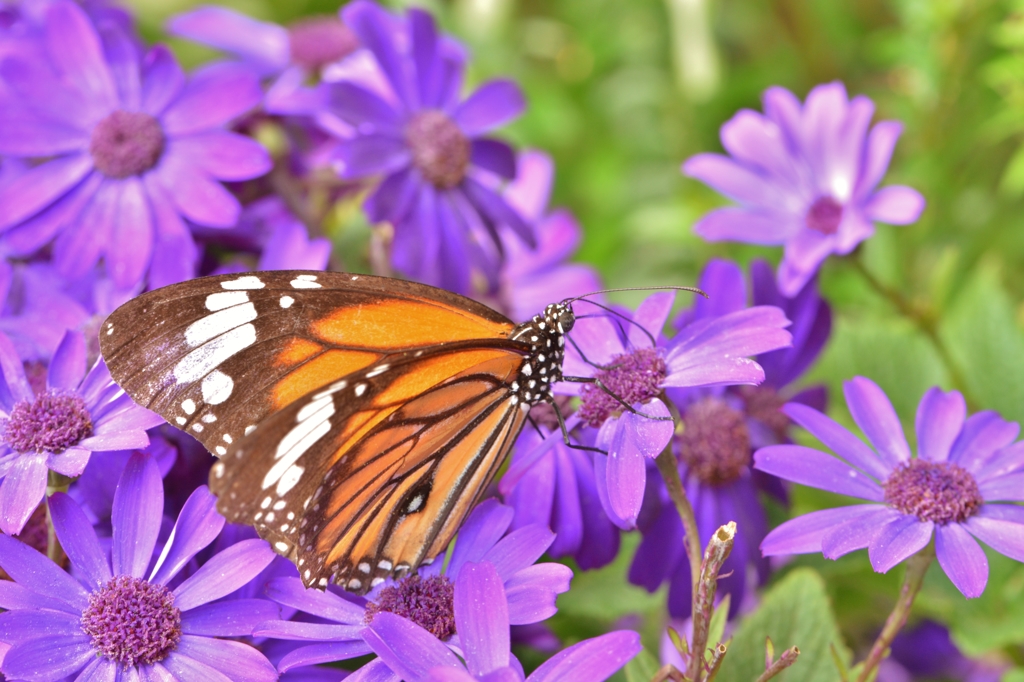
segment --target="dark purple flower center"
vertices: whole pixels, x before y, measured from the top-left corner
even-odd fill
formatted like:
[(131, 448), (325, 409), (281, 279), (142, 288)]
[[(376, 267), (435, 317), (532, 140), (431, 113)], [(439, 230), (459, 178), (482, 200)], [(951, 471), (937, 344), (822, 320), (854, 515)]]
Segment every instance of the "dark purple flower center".
[(90, 148), (95, 167), (106, 176), (114, 178), (122, 178), (141, 174), (155, 166), (163, 151), (165, 142), (164, 133), (158, 120), (148, 114), (140, 112), (115, 111), (99, 122), (92, 132)]
[(396, 584), (383, 588), (375, 602), (370, 602), (366, 608), (366, 622), (371, 623), (376, 613), (389, 612), (406, 618), (426, 629), (439, 639), (444, 640), (455, 634), (454, 603), (454, 585), (444, 576), (434, 576), (424, 579), (416, 575), (405, 578)]
[(902, 513), (916, 516), (923, 521), (930, 521), (943, 525), (953, 522), (960, 523), (971, 517), (984, 502), (975, 478), (968, 471), (953, 463), (947, 462), (936, 463), (921, 459), (913, 459), (897, 467), (883, 484), (884, 498), (887, 503)]
[(831, 196), (818, 197), (808, 210), (805, 219), (807, 227), (826, 235), (837, 233), (842, 217), (844, 207)]
[(174, 605), (174, 595), (167, 587), (130, 576), (118, 576), (109, 581), (99, 590), (89, 596), (89, 605), (81, 616), (81, 627), (92, 639), (92, 645), (103, 656), (126, 667), (152, 664), (162, 660), (178, 645), (181, 637), (181, 610)]
[(683, 432), (678, 438), (680, 459), (699, 480), (709, 485), (720, 485), (736, 480), (750, 464), (751, 452), (749, 435), (744, 415), (718, 398), (705, 398), (691, 405), (683, 416)]
[[(608, 369), (600, 370), (595, 376), (608, 391), (603, 390), (595, 384), (586, 384), (580, 393), (582, 402), (578, 413), (583, 421), (590, 426), (599, 427), (611, 416), (619, 413), (623, 408), (622, 402), (631, 405), (644, 402), (658, 395), (661, 390), (661, 384), (667, 373), (667, 364), (655, 349), (642, 349), (619, 355), (613, 358)], [(616, 396), (623, 401), (616, 400)]]
[(341, 59), (354, 51), (359, 45), (358, 39), (352, 31), (335, 16), (316, 16), (303, 19), (292, 24), (288, 27), (291, 56), (295, 63), (309, 70), (317, 70), (326, 65)]
[(414, 164), (426, 180), (441, 189), (449, 189), (461, 183), (469, 166), (471, 147), (469, 140), (454, 121), (441, 111), (429, 110), (415, 114), (405, 127), (405, 139), (411, 150)]
[(739, 390), (741, 396), (744, 401), (744, 409), (748, 416), (759, 421), (771, 430), (781, 440), (785, 438), (790, 421), (786, 414), (780, 409), (785, 405), (786, 401), (773, 387), (763, 386), (742, 386)]
[(75, 394), (50, 390), (36, 396), (32, 401), (25, 400), (17, 402), (4, 426), (3, 435), (4, 441), (14, 450), (20, 452), (45, 452), (58, 453), (88, 437), (94, 432), (91, 416), (82, 398)]

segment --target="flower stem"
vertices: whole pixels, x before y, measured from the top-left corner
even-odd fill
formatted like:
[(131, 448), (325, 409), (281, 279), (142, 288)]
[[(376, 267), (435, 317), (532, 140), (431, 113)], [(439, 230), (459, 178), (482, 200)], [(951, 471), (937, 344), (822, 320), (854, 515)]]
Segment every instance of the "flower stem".
[(696, 595), (698, 581), (701, 571), (701, 546), (700, 537), (693, 508), (687, 497), (680, 477), (677, 463), (670, 444), (666, 449), (659, 454), (655, 460), (661, 475), (666, 485), (669, 495), (676, 507), (684, 528), (684, 543), (690, 565), (693, 594)]
[(887, 654), (893, 640), (905, 624), (914, 600), (922, 585), (924, 577), (934, 556), (934, 545), (930, 544), (909, 559), (898, 599), (883, 628), (873, 645), (856, 682), (866, 682)]
[(755, 682), (765, 682), (773, 678), (783, 670), (791, 666), (797, 659), (801, 651), (795, 646), (787, 650), (759, 676)]
[(948, 374), (954, 388), (962, 394), (971, 412), (978, 410), (977, 404), (971, 397), (964, 375), (938, 333), (938, 325), (935, 316), (915, 305), (900, 291), (887, 285), (875, 276), (867, 267), (863, 261), (860, 249), (848, 259), (861, 276), (874, 291), (889, 302), (904, 317), (911, 321), (929, 341), (935, 349)]
[(714, 609), (714, 599), (717, 589), (717, 582), (720, 569), (732, 550), (736, 531), (736, 522), (730, 521), (716, 531), (710, 540), (706, 549), (696, 590), (694, 594), (692, 616), (693, 629), (690, 659), (688, 669), (688, 677), (695, 682), (700, 679), (703, 671), (704, 653), (707, 646), (711, 621)]
[(72, 479), (68, 477), (51, 470), (48, 474), (46, 496), (47, 557), (59, 566), (63, 566), (66, 556), (60, 544), (56, 534), (49, 502), (50, 497), (56, 492), (67, 492)]

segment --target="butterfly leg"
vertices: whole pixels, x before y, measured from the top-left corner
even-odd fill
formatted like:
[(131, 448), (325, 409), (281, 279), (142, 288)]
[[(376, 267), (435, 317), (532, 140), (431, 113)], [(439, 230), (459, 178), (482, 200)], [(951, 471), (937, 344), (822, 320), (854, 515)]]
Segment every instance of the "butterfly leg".
[(571, 440), (570, 435), (566, 426), (564, 418), (558, 405), (553, 399), (548, 401), (552, 407), (556, 416), (562, 435), (564, 443), (568, 447), (578, 450), (596, 452), (601, 454), (608, 455), (607, 451), (602, 449), (578, 444), (574, 444)]
[(637, 410), (606, 386), (603, 383), (599, 378), (593, 377), (580, 377), (564, 376), (560, 379), (565, 382), (582, 383), (588, 383), (593, 384), (615, 400), (626, 410), (632, 413), (649, 419), (663, 421), (673, 421), (673, 417), (661, 417), (645, 414)]

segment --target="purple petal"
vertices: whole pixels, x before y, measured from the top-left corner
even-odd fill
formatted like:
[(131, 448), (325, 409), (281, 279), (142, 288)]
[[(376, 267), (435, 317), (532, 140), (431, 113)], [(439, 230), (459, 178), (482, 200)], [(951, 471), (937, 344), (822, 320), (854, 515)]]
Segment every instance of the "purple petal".
[(181, 627), (184, 634), (218, 637), (250, 636), (260, 623), (280, 617), (280, 608), (275, 604), (265, 599), (229, 599), (217, 603), (205, 604), (182, 613)]
[[(18, 157), (50, 157), (80, 151), (88, 147), (89, 137), (87, 133), (75, 127), (43, 118), (27, 108), (8, 101), (0, 109), (0, 153)], [(5, 73), (10, 69), (4, 69)]]
[(502, 178), (510, 180), (516, 176), (516, 160), (515, 153), (509, 145), (499, 140), (482, 138), (473, 140), (471, 144), (471, 163)]
[(779, 266), (777, 276), (780, 293), (788, 297), (794, 297), (812, 278), (820, 265), (836, 248), (837, 237), (825, 235), (809, 229), (802, 229), (785, 243), (783, 262)]
[(128, 575), (142, 579), (149, 564), (160, 528), (164, 498), (162, 481), (158, 468), (150, 456), (137, 452), (129, 460), (121, 477), (114, 495), (111, 522), (113, 528), (112, 567), (114, 575)]
[(271, 159), (265, 149), (253, 139), (229, 131), (215, 130), (170, 140), (168, 144), (168, 153), (180, 154), (186, 164), (200, 169), (211, 177), (219, 180), (232, 181), (246, 180), (260, 176), (269, 171), (272, 165)]
[(347, 677), (345, 682), (401, 682), (401, 678), (397, 675), (380, 659), (374, 659)]
[(53, 356), (48, 370), (47, 383), (48, 387), (64, 390), (71, 390), (78, 387), (85, 375), (86, 369), (86, 356), (85, 339), (83, 333), (68, 330), (64, 336)]
[(64, 2), (51, 5), (46, 12), (46, 39), (49, 57), (65, 79), (87, 94), (88, 100), (111, 110), (117, 106), (117, 94), (113, 79), (103, 53), (103, 47), (98, 35), (86, 13), (74, 3)]
[(911, 224), (917, 220), (925, 207), (924, 197), (917, 191), (909, 187), (901, 186), (888, 186), (873, 194), (864, 209), (866, 216), (871, 220), (896, 225)]
[(465, 564), (455, 585), (454, 610), (457, 630), (468, 668), (473, 675), (480, 676), (509, 664), (510, 638), (508, 606), (501, 577), (493, 565), (486, 562)]
[(103, 249), (110, 243), (112, 224), (120, 194), (118, 182), (106, 178), (97, 172), (92, 174), (82, 185), (94, 185), (94, 191), (90, 197), (81, 196), (83, 206), (80, 215), (76, 216), (69, 224), (65, 223), (54, 244), (53, 251), (54, 261), (59, 272), (67, 279), (71, 280), (83, 277), (96, 265)]
[[(278, 664), (279, 671), (283, 673), (293, 669), (316, 664), (346, 660), (372, 653), (372, 649), (361, 640), (356, 641), (330, 642), (298, 647), (281, 658)], [(388, 669), (387, 674), (394, 678), (393, 674)], [(356, 679), (350, 676), (349, 680)], [(379, 660), (374, 662), (381, 663)]]
[(341, 142), (338, 147), (338, 153), (343, 166), (341, 172), (342, 176), (349, 179), (360, 178), (365, 176), (396, 172), (411, 163), (411, 153), (403, 139), (394, 136), (374, 133), (360, 136)]
[(767, 203), (780, 205), (801, 189), (801, 170), (795, 161), (793, 153), (787, 148), (785, 136), (778, 123), (770, 118), (750, 110), (741, 110), (721, 127), (720, 138), (723, 146), (730, 155), (765, 177), (775, 186), (774, 195)]
[(386, 612), (381, 612), (376, 615), (364, 634), (364, 639), (377, 655), (398, 675), (409, 682), (417, 682), (426, 678), (432, 668), (439, 667), (462, 667), (461, 663), (451, 650), (431, 634), (419, 626), (399, 616)]
[(259, 21), (227, 8), (211, 6), (204, 6), (174, 17), (168, 24), (167, 28), (170, 33), (193, 40), (241, 57), (254, 64), (264, 73), (269, 74), (285, 69), (291, 59), (288, 30), (273, 23)]
[(1021, 507), (1012, 505), (986, 504), (973, 516), (966, 521), (963, 525), (971, 534), (1000, 553), (1018, 561), (1024, 561), (1024, 511)]
[(1018, 424), (1006, 421), (994, 411), (983, 411), (970, 416), (965, 422), (961, 433), (952, 447), (948, 460), (954, 462), (974, 473), (979, 472), (995, 453), (1015, 440), (1020, 430)]
[(275, 682), (278, 678), (277, 671), (264, 655), (250, 645), (229, 640), (209, 638), (183, 634), (175, 653), (203, 663), (227, 675), (232, 679), (243, 679), (249, 682)]
[(693, 227), (694, 232), (708, 241), (736, 241), (766, 245), (777, 245), (787, 242), (800, 230), (800, 223), (793, 218), (761, 214), (747, 209), (731, 207), (712, 210), (702, 217)]
[(796, 403), (790, 402), (783, 407), (783, 411), (798, 424), (807, 430), (825, 445), (850, 464), (878, 480), (885, 480), (892, 470), (885, 465), (879, 457), (858, 438), (836, 422), (818, 411)]
[[(624, 413), (619, 419), (606, 423), (598, 440), (599, 446), (608, 450), (606, 479), (608, 502), (615, 516), (632, 524), (638, 516), (646, 485), (646, 471), (645, 444), (640, 442), (643, 438), (637, 430), (640, 423), (634, 414)], [(669, 439), (671, 439), (672, 422), (665, 422), (669, 428)]]
[(882, 121), (873, 127), (868, 136), (865, 155), (865, 159), (855, 191), (855, 196), (865, 196), (874, 189), (883, 177), (887, 169), (896, 143), (902, 132), (902, 124), (894, 121)]
[(569, 567), (556, 563), (544, 563), (528, 567), (518, 572), (507, 581), (504, 586), (507, 603), (509, 623), (513, 625), (522, 625), (540, 622), (554, 615), (557, 610), (555, 603), (557, 595), (568, 591), (573, 574)]
[(593, 460), (595, 487), (601, 508), (615, 526), (623, 530), (632, 530), (636, 528), (636, 519), (624, 518), (618, 515), (610, 500), (608, 466), (609, 457), (601, 454), (595, 454)]
[(267, 585), (266, 593), (269, 598), (286, 606), (341, 623), (352, 624), (361, 624), (365, 616), (363, 609), (333, 593), (306, 589), (298, 578), (276, 578)]
[(891, 468), (910, 460), (910, 451), (898, 417), (885, 393), (872, 380), (862, 377), (857, 377), (844, 383), (844, 394), (852, 417), (876, 449), (881, 458), (888, 463)]
[(869, 556), (873, 568), (876, 572), (884, 573), (922, 549), (930, 542), (935, 524), (931, 522), (924, 522), (913, 516), (902, 515), (877, 529), (877, 533), (868, 546)]
[(821, 545), (822, 552), (824, 557), (834, 560), (850, 552), (868, 547), (877, 536), (881, 527), (888, 523), (901, 518), (899, 513), (887, 507), (879, 505), (865, 505), (869, 510), (859, 515), (854, 515), (847, 521), (836, 526), (822, 536)]
[(531, 248), (536, 247), (536, 239), (533, 229), (514, 209), (509, 206), (503, 198), (468, 175), (463, 181), (461, 186), (470, 202), (477, 208), (483, 218), (497, 225), (508, 227)]
[[(747, 290), (746, 281), (742, 270), (736, 263), (724, 259), (712, 258), (705, 266), (701, 273), (698, 285), (710, 298), (695, 297), (691, 321), (704, 318), (718, 317), (744, 309), (747, 305)], [(774, 287), (774, 281), (769, 271), (768, 277)], [(777, 304), (773, 300), (772, 305)]]
[[(259, 637), (268, 637), (285, 640), (336, 641), (350, 641), (360, 639), (362, 632), (365, 628), (364, 620), (366, 614), (362, 611), (362, 616), (357, 624), (346, 625), (327, 623), (315, 623), (275, 620), (271, 620), (260, 623), (251, 631), (253, 635)], [(226, 602), (218, 602), (214, 605)]]
[(228, 63), (216, 63), (195, 71), (178, 96), (168, 107), (161, 117), (166, 134), (172, 138), (222, 126), (252, 109), (261, 101), (262, 93), (258, 79), (250, 70), (240, 65)]
[(873, 480), (863, 473), (851, 467), (841, 460), (810, 448), (794, 445), (775, 445), (759, 449), (754, 455), (755, 468), (787, 480), (836, 493), (878, 502), (883, 500), (882, 488)]
[(779, 190), (766, 178), (728, 157), (719, 154), (703, 153), (692, 157), (685, 162), (682, 167), (683, 174), (701, 181), (734, 201), (753, 206), (773, 206), (779, 203)]
[(635, 324), (629, 325), (627, 335), (630, 345), (635, 348), (648, 348), (657, 343), (651, 341), (650, 335), (657, 339), (662, 333), (675, 300), (675, 291), (657, 292), (647, 297), (637, 308), (632, 318)]
[(121, 289), (127, 289), (139, 283), (150, 263), (153, 243), (153, 230), (149, 202), (140, 179), (132, 176), (119, 183), (120, 195), (117, 208), (113, 215), (112, 232), (106, 254), (106, 266), (116, 286)]
[(142, 88), (142, 110), (154, 116), (159, 116), (165, 111), (167, 107), (179, 94), (185, 83), (185, 77), (181, 68), (168, 48), (162, 45), (157, 45), (152, 47), (146, 56), (143, 65)]
[(58, 199), (86, 177), (93, 168), (92, 159), (87, 153), (70, 155), (51, 160), (34, 167), (0, 189), (0, 230), (6, 230), (20, 222), (29, 218)]
[(462, 103), (454, 113), (453, 118), (467, 137), (475, 137), (500, 126), (518, 117), (525, 108), (525, 102), (521, 89), (511, 80), (495, 80), (484, 84)]
[(7, 535), (0, 535), (0, 565), (11, 578), (22, 586), (42, 595), (58, 597), (80, 613), (88, 606), (88, 594), (78, 582), (46, 557), (27, 545)]
[(493, 499), (488, 499), (478, 505), (468, 517), (461, 528), (447, 568), (447, 574), (450, 580), (456, 581), (462, 565), (467, 562), (479, 562), (488, 551), (499, 541), (511, 524), (515, 510)]
[[(206, 664), (172, 651), (165, 659), (155, 666), (162, 670), (166, 670), (176, 682), (233, 682), (233, 679)], [(102, 682), (109, 682), (108, 679)]]
[(500, 540), (489, 550), (485, 553), (481, 560), (493, 565), (503, 580), (508, 580), (518, 572), (531, 565), (542, 556), (544, 552), (551, 544), (554, 538), (554, 533), (544, 525), (536, 524), (531, 524), (519, 528), (511, 532)]
[(343, 22), (356, 33), (361, 44), (371, 52), (395, 93), (407, 109), (411, 107), (414, 100), (411, 84), (405, 69), (406, 61), (396, 48), (387, 13), (374, 3), (364, 0), (351, 3), (342, 11)]
[(814, 511), (785, 522), (768, 533), (760, 545), (763, 556), (772, 556), (821, 552), (823, 538), (834, 530), (848, 522), (863, 515), (872, 514), (884, 508), (878, 505), (857, 505), (852, 506)]
[(185, 217), (199, 224), (210, 227), (231, 227), (236, 225), (241, 208), (239, 201), (221, 185), (188, 163), (186, 159), (173, 154), (165, 154), (160, 164), (154, 172), (163, 189), (171, 199), (179, 212)]
[[(440, 667), (431, 670), (426, 682), (477, 682), (485, 678), (487, 682), (491, 682), (491, 675), (484, 678), (477, 678), (465, 670), (456, 668)], [(519, 677), (512, 677), (517, 682), (522, 678)], [(504, 682), (496, 680), (493, 682)]]
[(0, 641), (11, 644), (43, 637), (54, 638), (72, 638), (82, 635), (81, 614), (35, 609), (10, 611), (0, 615)]
[[(43, 609), (68, 613), (76, 617), (80, 617), (82, 611), (53, 595), (37, 593), (28, 588), (9, 580), (0, 580), (0, 609), (13, 611), (18, 610), (34, 610)], [(0, 651), (0, 661), (2, 661), (2, 651)]]
[(412, 63), (415, 68), (414, 84), (420, 107), (436, 109), (442, 104), (440, 90), (443, 66), (439, 53), (439, 44), (436, 25), (431, 15), (423, 10), (411, 8), (408, 13), (408, 27), (411, 38), (411, 47)]
[(355, 83), (340, 82), (330, 84), (328, 92), (330, 111), (346, 122), (357, 128), (366, 125), (372, 126), (376, 131), (400, 135), (403, 121), (392, 105), (377, 94)]
[(216, 510), (216, 498), (206, 486), (198, 486), (185, 502), (149, 580), (154, 583), (165, 585), (201, 550), (213, 542), (220, 533), (226, 521)]
[(174, 590), (175, 598), (175, 605), (183, 611), (216, 600), (233, 592), (246, 584), (267, 567), (275, 556), (268, 543), (261, 539), (250, 539), (241, 541), (216, 554)]
[(1024, 467), (1024, 440), (1011, 446), (1002, 448), (979, 470), (975, 474), (976, 480), (981, 483), (993, 478), (1016, 472)]
[(564, 682), (570, 680), (586, 680), (590, 682), (601, 682), (609, 677), (631, 659), (639, 653), (642, 647), (639, 634), (631, 631), (615, 631), (576, 644), (558, 653), (535, 670), (530, 677), (530, 682)]
[(1024, 501), (1024, 471), (1012, 474), (1001, 476), (979, 482), (979, 491), (983, 499), (988, 502), (1005, 501)]
[(44, 455), (37, 453), (25, 453), (17, 456), (0, 484), (0, 530), (9, 535), (19, 535), (26, 523), (45, 496), (48, 473)]
[(936, 555), (941, 566), (947, 575), (960, 592), (967, 598), (979, 597), (985, 589), (989, 573), (986, 555), (976, 540), (959, 523), (936, 526)]
[(38, 680), (62, 680), (80, 671), (96, 656), (88, 636), (83, 635), (78, 637), (43, 637), (26, 641), (12, 646), (3, 659), (4, 673), (11, 679)]
[(68, 495), (59, 492), (52, 495), (48, 501), (53, 519), (54, 527), (62, 548), (76, 569), (80, 579), (85, 581), (91, 590), (97, 590), (112, 578), (110, 566), (104, 553), (100, 546), (95, 530), (79, 506)]

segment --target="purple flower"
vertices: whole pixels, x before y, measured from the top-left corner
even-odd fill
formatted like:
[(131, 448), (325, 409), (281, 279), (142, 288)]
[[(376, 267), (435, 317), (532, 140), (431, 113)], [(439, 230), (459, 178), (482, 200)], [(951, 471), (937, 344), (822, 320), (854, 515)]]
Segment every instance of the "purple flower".
[(0, 295), (5, 301), (0, 319), (0, 330), (8, 336), (23, 361), (48, 362), (68, 330), (80, 328), (89, 317), (90, 311), (69, 293), (69, 282), (48, 262), (36, 262), (11, 265), (4, 260), (2, 267), (4, 272), (0, 276)]
[(20, 359), (7, 338), (0, 334), (0, 361), (4, 379), (0, 386), (0, 417), (3, 421), (0, 441), (0, 532), (18, 534), (33, 511), (44, 498), (49, 470), (71, 477), (80, 475), (94, 452), (146, 447), (149, 442), (145, 430), (164, 422), (159, 416), (135, 404), (112, 380), (105, 364), (100, 360), (86, 375), (86, 346), (82, 333), (68, 332), (50, 361), (44, 390), (37, 392), (30, 386)]
[(351, 179), (382, 175), (383, 179), (364, 204), (372, 222), (389, 222), (395, 227), (391, 258), (397, 269), (415, 279), (462, 293), (471, 292), (471, 271), (496, 272), (502, 258), (500, 229), (509, 228), (533, 247), (533, 231), (515, 210), (480, 178), (488, 173), (510, 181), (516, 174), (515, 154), (507, 144), (482, 135), (518, 116), (525, 105), (519, 88), (507, 80), (486, 83), (463, 101), (460, 97), (464, 66), (462, 58), (444, 49), (433, 19), (424, 10), (408, 10), (409, 52), (402, 52), (389, 15), (370, 1), (358, 0), (343, 9), (344, 19), (375, 58), (397, 98), (391, 102), (361, 85), (349, 82), (334, 84), (333, 112), (357, 129), (357, 134), (339, 145), (342, 178)]
[[(674, 428), (668, 409), (659, 396), (667, 389), (760, 382), (765, 376), (759, 365), (746, 357), (789, 345), (791, 336), (784, 328), (790, 324), (779, 308), (764, 305), (712, 318), (698, 320), (684, 327), (668, 342), (660, 335), (674, 300), (674, 291), (651, 294), (638, 308), (632, 318), (609, 315), (578, 316), (563, 367), (564, 375), (599, 379), (606, 391), (593, 384), (559, 383), (555, 392), (580, 395), (581, 405), (572, 422), (599, 428), (595, 444), (610, 454), (594, 456), (597, 488), (603, 507), (613, 521), (623, 529), (634, 528), (646, 487), (646, 463), (658, 455), (670, 442)], [(622, 402), (633, 406), (636, 412), (623, 411)]]
[(102, 256), (113, 281), (122, 288), (137, 284), (148, 272), (151, 286), (158, 286), (192, 276), (196, 250), (185, 220), (212, 227), (230, 227), (236, 222), (241, 205), (218, 181), (250, 179), (268, 171), (270, 157), (257, 142), (222, 128), (258, 103), (261, 95), (257, 78), (242, 67), (222, 64), (200, 69), (187, 81), (168, 49), (157, 45), (140, 61), (135, 45), (121, 31), (104, 31), (102, 38), (80, 7), (61, 0), (47, 8), (44, 31), (48, 60), (29, 60), (14, 55), (3, 62), (0, 73), (9, 94), (0, 103), (0, 152), (14, 157), (46, 159), (0, 190), (0, 228), (10, 249), (27, 254), (52, 241), (55, 266), (71, 280), (88, 273)]
[[(688, 496), (694, 507), (702, 547), (717, 529), (730, 521), (738, 521), (736, 543), (723, 568), (718, 592), (732, 595), (731, 610), (734, 615), (743, 607), (748, 588), (767, 579), (769, 563), (759, 555), (758, 546), (769, 528), (759, 491), (785, 501), (786, 492), (777, 478), (751, 470), (753, 451), (759, 447), (788, 441), (789, 420), (780, 410), (785, 401), (786, 388), (818, 355), (830, 331), (830, 313), (811, 282), (792, 300), (778, 294), (770, 267), (761, 261), (753, 265), (753, 302), (775, 305), (792, 320), (793, 346), (757, 356), (758, 363), (764, 366), (766, 378), (762, 385), (672, 389), (665, 391), (683, 420), (683, 431), (672, 438), (672, 449)], [(663, 582), (669, 582), (668, 608), (672, 616), (685, 619), (691, 613), (691, 578), (689, 562), (678, 539), (683, 531), (679, 516), (664, 484), (650, 463), (651, 472), (638, 521), (643, 538), (629, 572), (629, 581), (655, 592)], [(675, 326), (683, 327), (736, 314), (747, 308), (747, 280), (736, 263), (714, 259), (705, 267), (698, 285), (710, 298), (698, 298), (693, 307), (680, 315)], [(823, 407), (824, 389), (803, 390), (792, 399)]]
[(965, 597), (978, 597), (984, 590), (988, 576), (988, 562), (977, 540), (1018, 561), (1024, 560), (1024, 507), (998, 503), (1024, 501), (1024, 443), (1012, 444), (1020, 429), (989, 410), (967, 417), (963, 395), (932, 388), (923, 397), (916, 416), (917, 457), (912, 457), (898, 417), (887, 397), (875, 383), (859, 376), (843, 385), (849, 411), (873, 448), (824, 415), (796, 402), (785, 405), (785, 413), (835, 452), (835, 456), (798, 445), (771, 445), (755, 453), (756, 469), (802, 484), (866, 500), (872, 503), (813, 512), (784, 523), (767, 535), (760, 548), (765, 556), (821, 551), (830, 560), (866, 546), (873, 570), (884, 573), (935, 540), (935, 550), (940, 566)]
[(846, 254), (874, 232), (874, 221), (902, 225), (916, 221), (924, 207), (924, 199), (917, 191), (905, 186), (889, 186), (875, 191), (887, 168), (902, 127), (897, 121), (883, 121), (868, 130), (875, 106), (867, 97), (858, 96), (849, 101), (843, 83), (836, 82), (813, 88), (803, 106), (792, 93), (782, 87), (770, 87), (763, 95), (765, 115), (743, 109), (721, 127), (721, 141), (729, 155), (699, 154), (686, 161), (682, 172), (708, 184), (741, 205), (712, 211), (694, 226), (698, 234), (711, 241), (728, 240), (785, 246), (784, 258), (778, 273), (779, 287), (786, 296), (796, 295), (830, 253)]
[(448, 647), (429, 632), (409, 620), (387, 613), (381, 614), (374, 619), (364, 637), (383, 662), (407, 682), (472, 682), (476, 680), (498, 680), (540, 682), (571, 679), (599, 682), (606, 679), (641, 650), (638, 633), (628, 631), (617, 631), (579, 643), (557, 654), (526, 677), (520, 664), (510, 652), (510, 616), (505, 586), (497, 567), (488, 561), (466, 563), (454, 592), (454, 615), (460, 638), (462, 661)]
[(222, 638), (248, 635), (256, 624), (278, 613), (274, 603), (258, 599), (217, 600), (247, 583), (275, 556), (264, 540), (243, 541), (216, 555), (183, 582), (175, 581), (184, 566), (219, 534), (225, 520), (215, 511), (215, 498), (204, 485), (193, 493), (178, 518), (167, 544), (154, 556), (163, 510), (163, 488), (157, 467), (145, 454), (132, 457), (122, 476), (114, 499), (112, 545), (108, 559), (83, 511), (66, 494), (56, 493), (49, 499), (56, 533), (74, 568), (77, 580), (44, 556), (10, 537), (0, 536), (0, 565), (15, 581), (0, 584), (0, 637), (9, 647), (0, 670), (10, 678), (33, 680), (85, 679), (114, 681), (126, 674), (143, 679), (193, 679), (277, 680), (276, 671), (263, 655), (247, 644)]
[(879, 665), (878, 682), (909, 682), (939, 679), (958, 680), (962, 682), (999, 682), (1009, 666), (1005, 663), (987, 660), (974, 660), (965, 656), (951, 639), (948, 629), (936, 621), (924, 620), (912, 628), (901, 631), (893, 641), (890, 656)]
[(503, 195), (507, 203), (533, 225), (537, 243), (533, 250), (506, 232), (501, 234), (506, 256), (500, 272), (495, 304), (516, 322), (528, 320), (552, 301), (595, 292), (601, 288), (601, 279), (591, 266), (566, 262), (578, 248), (582, 234), (575, 217), (566, 209), (547, 210), (554, 170), (551, 158), (542, 152), (530, 150), (518, 155), (516, 178), (506, 189)]

